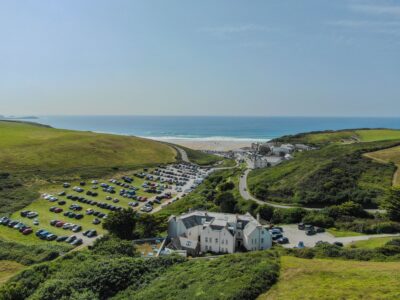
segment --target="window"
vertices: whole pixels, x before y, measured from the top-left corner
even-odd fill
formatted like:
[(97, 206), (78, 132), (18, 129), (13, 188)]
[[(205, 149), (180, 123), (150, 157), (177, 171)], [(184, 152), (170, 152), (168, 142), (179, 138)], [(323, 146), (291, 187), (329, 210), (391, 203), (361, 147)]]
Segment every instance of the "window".
[(261, 243), (264, 243), (264, 238), (261, 238)]
[(228, 245), (228, 240), (226, 240), (226, 245)]
[(221, 243), (224, 244), (224, 239), (222, 239)]
[[(207, 243), (208, 242), (208, 238), (206, 236), (205, 238), (205, 242)], [(207, 246), (206, 245), (206, 247), (207, 247)]]
[(215, 243), (218, 243), (218, 238), (215, 238)]

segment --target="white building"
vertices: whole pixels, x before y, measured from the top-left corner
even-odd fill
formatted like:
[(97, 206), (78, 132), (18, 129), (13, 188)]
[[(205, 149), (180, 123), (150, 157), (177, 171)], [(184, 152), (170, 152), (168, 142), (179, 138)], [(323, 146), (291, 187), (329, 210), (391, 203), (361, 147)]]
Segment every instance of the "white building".
[(179, 216), (171, 216), (169, 220), (168, 231), (168, 235), (174, 245), (178, 248), (186, 250), (194, 256), (200, 252), (204, 253), (208, 252), (219, 253), (233, 253), (243, 248), (249, 251), (267, 249), (272, 246), (272, 239), (269, 231), (262, 226), (255, 218), (248, 213), (244, 215), (239, 215), (199, 211), (195, 211)]

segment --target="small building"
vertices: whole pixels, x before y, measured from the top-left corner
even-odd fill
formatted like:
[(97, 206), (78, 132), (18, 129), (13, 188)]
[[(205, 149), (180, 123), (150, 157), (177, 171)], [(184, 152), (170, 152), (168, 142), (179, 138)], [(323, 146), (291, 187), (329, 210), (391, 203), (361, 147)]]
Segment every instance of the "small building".
[(195, 211), (179, 216), (170, 216), (168, 223), (168, 236), (174, 246), (180, 249), (185, 250), (192, 255), (209, 252), (216, 253), (233, 253), (237, 251), (244, 250), (250, 251), (267, 249), (272, 246), (272, 237), (268, 230), (263, 227), (255, 218), (248, 213), (244, 215), (229, 214), (199, 211)]

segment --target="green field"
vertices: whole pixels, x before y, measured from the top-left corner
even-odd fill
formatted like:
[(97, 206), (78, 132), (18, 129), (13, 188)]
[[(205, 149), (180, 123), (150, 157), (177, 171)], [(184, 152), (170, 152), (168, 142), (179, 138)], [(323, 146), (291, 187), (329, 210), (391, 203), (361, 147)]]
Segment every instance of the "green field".
[(400, 263), (384, 262), (386, 263), (374, 262), (368, 262), (348, 261), (321, 259), (303, 259), (284, 256), (281, 261), (281, 273), (279, 281), (270, 291), (260, 296), (258, 300), (291, 299), (313, 299), (317, 300), (322, 299), (330, 300), (345, 299), (374, 299), (378, 300), (389, 299), (400, 299)]
[(62, 167), (64, 173), (85, 168), (130, 167), (147, 164), (169, 163), (175, 161), (176, 151), (172, 147), (151, 140), (134, 137), (113, 135), (79, 131), (62, 130), (22, 123), (0, 121), (0, 162), (3, 171), (39, 171), (43, 172), (56, 170)]
[(13, 261), (0, 260), (0, 286), (3, 284), (10, 278), (25, 267), (23, 265)]
[(363, 235), (363, 234), (356, 232), (350, 231), (346, 231), (340, 230), (333, 228), (328, 229), (326, 230), (335, 237), (345, 237), (358, 236)]
[(367, 240), (353, 242), (346, 247), (356, 248), (373, 249), (384, 246), (385, 244), (393, 239), (393, 237), (381, 237), (379, 238), (371, 238)]
[[(248, 181), (250, 190), (258, 198), (276, 202), (281, 202), (307, 206), (323, 207), (329, 205), (339, 204), (349, 200), (360, 203), (365, 207), (377, 207), (386, 196), (392, 184), (393, 175), (396, 169), (394, 165), (381, 163), (366, 157), (362, 155), (380, 150), (387, 151), (400, 144), (400, 139), (392, 139), (400, 135), (400, 131), (380, 130), (362, 130), (357, 132), (351, 131), (352, 136), (356, 134), (358, 140), (353, 142), (340, 142), (345, 136), (349, 137), (349, 131), (322, 133), (313, 133), (284, 137), (276, 140), (287, 142), (300, 142), (307, 143), (311, 141), (319, 141), (319, 149), (295, 154), (294, 159), (285, 162), (275, 167), (256, 170), (250, 173)], [(362, 138), (369, 142), (360, 142), (362, 133)]]

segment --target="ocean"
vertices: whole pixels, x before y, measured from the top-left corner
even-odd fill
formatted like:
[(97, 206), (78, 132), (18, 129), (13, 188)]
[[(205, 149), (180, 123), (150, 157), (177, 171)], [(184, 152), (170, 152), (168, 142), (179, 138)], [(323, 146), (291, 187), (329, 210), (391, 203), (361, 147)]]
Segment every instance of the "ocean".
[(31, 121), (49, 125), (58, 128), (99, 132), (140, 136), (149, 138), (166, 140), (171, 139), (204, 140), (213, 140), (264, 141), (284, 135), (323, 130), (333, 130), (357, 128), (387, 128), (400, 129), (400, 118), (342, 117), (224, 117), (179, 116), (175, 117), (169, 116), (41, 116)]

